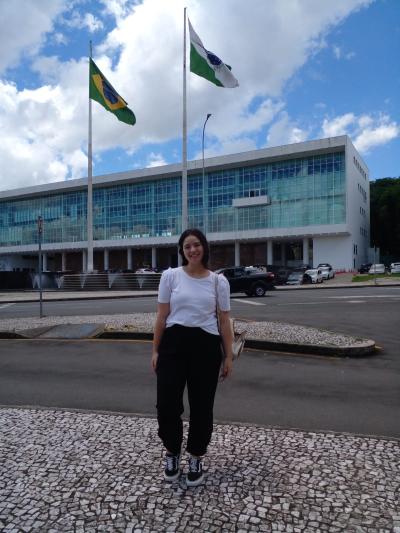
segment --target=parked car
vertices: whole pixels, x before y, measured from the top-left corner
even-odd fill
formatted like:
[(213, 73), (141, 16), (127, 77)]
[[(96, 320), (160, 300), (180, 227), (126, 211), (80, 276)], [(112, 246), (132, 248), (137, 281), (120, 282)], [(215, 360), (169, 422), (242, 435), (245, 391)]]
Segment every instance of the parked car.
[(331, 279), (335, 277), (335, 272), (331, 265), (327, 263), (321, 263), (316, 267), (319, 269), (321, 269), (323, 278), (324, 280), (329, 279)]
[(274, 271), (275, 277), (275, 285), (284, 285), (288, 279), (289, 275), (293, 272), (293, 269), (289, 268), (278, 268), (280, 269), (275, 272)]
[(229, 267), (216, 270), (216, 273), (224, 275), (229, 282), (231, 293), (242, 292), (249, 296), (264, 296), (266, 291), (274, 289), (274, 283), (275, 277), (273, 273), (269, 272), (262, 272), (252, 267)]
[(311, 277), (307, 274), (306, 273), (299, 270), (296, 270), (291, 273), (288, 277), (287, 281), (286, 282), (287, 285), (294, 285), (311, 284), (312, 282)]
[(400, 262), (394, 262), (396, 263), (391, 263), (390, 268), (390, 270), (391, 274), (398, 273), (400, 273)]
[(372, 264), (369, 270), (369, 274), (385, 274), (386, 269), (384, 264)]
[(309, 275), (311, 277), (312, 283), (322, 283), (323, 281), (323, 273), (320, 267), (316, 269), (310, 269), (305, 271), (305, 274)]
[(358, 270), (359, 273), (369, 273), (369, 271), (370, 267), (371, 269), (372, 263), (363, 263), (365, 264), (361, 264), (360, 268)]

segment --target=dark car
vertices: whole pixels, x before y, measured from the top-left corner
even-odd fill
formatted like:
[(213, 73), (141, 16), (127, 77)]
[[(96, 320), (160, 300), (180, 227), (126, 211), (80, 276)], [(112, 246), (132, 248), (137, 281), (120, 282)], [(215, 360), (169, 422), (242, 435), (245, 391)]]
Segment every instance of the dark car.
[(312, 282), (311, 276), (300, 270), (296, 270), (291, 273), (288, 277), (287, 281), (286, 282), (287, 285), (294, 285), (311, 284)]
[(278, 285), (284, 285), (288, 279), (288, 278), (292, 272), (293, 274), (293, 269), (289, 268), (280, 268), (280, 269), (275, 272), (274, 271), (275, 277), (275, 284)]
[(229, 282), (231, 293), (242, 292), (249, 296), (264, 296), (266, 291), (274, 289), (274, 283), (275, 277), (273, 273), (267, 272), (262, 272), (255, 268), (251, 267), (228, 267), (216, 270), (216, 273), (224, 275)]
[(369, 273), (369, 269), (371, 268), (372, 264), (373, 263), (366, 263), (361, 265), (358, 271), (360, 273)]

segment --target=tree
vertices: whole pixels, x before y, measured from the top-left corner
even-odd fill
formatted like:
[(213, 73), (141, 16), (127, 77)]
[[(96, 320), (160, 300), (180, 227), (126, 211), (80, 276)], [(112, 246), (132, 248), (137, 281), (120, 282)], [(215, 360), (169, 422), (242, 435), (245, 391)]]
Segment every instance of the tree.
[(380, 248), (381, 256), (394, 258), (393, 260), (400, 260), (400, 177), (396, 178), (383, 178), (370, 182), (370, 199), (371, 221), (371, 246), (376, 246)]

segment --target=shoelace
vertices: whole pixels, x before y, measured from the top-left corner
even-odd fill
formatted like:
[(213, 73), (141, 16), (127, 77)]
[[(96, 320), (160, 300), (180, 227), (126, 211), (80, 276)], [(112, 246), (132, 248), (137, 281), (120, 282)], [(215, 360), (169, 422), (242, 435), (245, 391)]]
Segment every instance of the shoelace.
[(201, 459), (193, 458), (195, 457), (190, 457), (189, 462), (189, 471), (192, 472), (200, 472), (201, 470)]
[(167, 470), (176, 470), (177, 461), (177, 457), (176, 456), (168, 455), (166, 457), (166, 462)]

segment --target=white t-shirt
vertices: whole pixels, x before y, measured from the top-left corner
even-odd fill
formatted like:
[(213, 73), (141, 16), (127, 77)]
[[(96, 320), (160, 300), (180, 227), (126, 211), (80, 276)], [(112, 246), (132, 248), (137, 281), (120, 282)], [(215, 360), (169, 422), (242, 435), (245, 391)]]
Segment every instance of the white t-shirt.
[[(189, 327), (199, 327), (211, 334), (218, 335), (218, 329), (216, 315), (216, 298), (215, 279), (217, 275), (211, 272), (207, 277), (201, 278), (195, 278), (186, 273), (181, 266), (177, 268), (170, 268), (162, 273), (158, 294), (158, 303), (170, 303), (170, 313), (167, 318), (166, 323), (167, 328), (175, 324), (178, 324)], [(230, 311), (230, 290), (229, 283), (225, 277), (221, 275), (218, 278), (217, 292), (218, 296), (218, 306), (221, 311)]]

